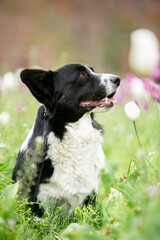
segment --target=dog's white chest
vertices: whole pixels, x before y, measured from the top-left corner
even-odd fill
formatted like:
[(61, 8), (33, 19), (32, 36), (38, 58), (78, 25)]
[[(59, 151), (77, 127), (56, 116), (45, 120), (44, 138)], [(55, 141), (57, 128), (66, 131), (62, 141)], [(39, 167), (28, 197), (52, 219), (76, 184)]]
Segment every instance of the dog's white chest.
[(104, 166), (104, 161), (105, 159), (101, 144), (102, 144), (102, 137), (100, 131), (92, 127), (92, 121), (90, 115), (86, 114), (77, 122), (69, 124), (66, 128), (67, 130), (62, 141), (55, 137), (52, 131), (48, 136), (48, 142), (49, 146), (48, 151), (48, 156), (51, 160), (54, 167), (54, 172), (50, 179), (49, 178), (49, 183), (41, 184), (38, 196), (38, 199), (42, 202), (47, 202), (49, 203), (54, 202), (54, 204), (63, 204), (65, 203), (69, 205), (71, 211), (76, 207), (81, 204), (88, 195), (90, 195), (93, 190), (97, 193), (98, 187), (98, 176), (100, 171)]

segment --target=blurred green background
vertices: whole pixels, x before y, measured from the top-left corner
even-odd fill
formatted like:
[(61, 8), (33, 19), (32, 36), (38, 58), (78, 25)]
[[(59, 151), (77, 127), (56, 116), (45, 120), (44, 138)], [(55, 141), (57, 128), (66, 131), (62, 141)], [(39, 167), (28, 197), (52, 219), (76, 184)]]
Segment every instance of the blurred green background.
[(95, 67), (95, 71), (102, 71), (118, 73), (123, 73), (128, 71), (128, 54), (130, 33), (136, 29), (141, 28), (147, 28), (153, 31), (160, 40), (160, 0), (134, 0), (130, 1), (126, 0), (36, 0), (32, 1), (16, 0), (0, 0), (0, 7), (0, 73), (1, 75), (8, 71), (13, 71), (20, 67), (28, 67), (32, 65), (38, 65), (46, 69), (54, 69), (69, 62), (80, 62), (87, 63)]

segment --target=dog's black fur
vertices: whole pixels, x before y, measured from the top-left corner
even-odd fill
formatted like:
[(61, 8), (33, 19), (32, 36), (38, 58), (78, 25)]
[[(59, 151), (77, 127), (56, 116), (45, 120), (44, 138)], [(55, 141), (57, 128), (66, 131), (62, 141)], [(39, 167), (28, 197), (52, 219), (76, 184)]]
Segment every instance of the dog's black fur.
[[(33, 180), (36, 184), (31, 186), (31, 190), (28, 194), (29, 200), (35, 202), (37, 199), (37, 195), (39, 187), (39, 184), (47, 182), (54, 172), (54, 167), (51, 160), (47, 155), (48, 145), (46, 140), (49, 133), (53, 132), (56, 137), (63, 141), (63, 138), (66, 131), (66, 125), (77, 121), (87, 112), (93, 111), (94, 107), (86, 107), (88, 108), (81, 107), (80, 103), (85, 100), (98, 101), (106, 97), (112, 97), (120, 83), (120, 78), (117, 77), (112, 79), (113, 91), (108, 93), (104, 85), (100, 84), (98, 77), (94, 72), (93, 68), (87, 66), (82, 64), (69, 64), (55, 71), (50, 71), (26, 69), (22, 71), (21, 76), (22, 81), (26, 84), (35, 98), (42, 104), (38, 110), (37, 116), (32, 134), (28, 140), (26, 147), (24, 149), (20, 149), (15, 167), (13, 173), (13, 180), (16, 181), (20, 178), (18, 172), (22, 171), (24, 175), (24, 161), (27, 155), (31, 159), (33, 158), (35, 146), (35, 140), (37, 136), (42, 136), (44, 140), (42, 155), (38, 157), (36, 173)], [(95, 128), (99, 128), (99, 125), (94, 121), (94, 117), (92, 112), (92, 123)], [(91, 197), (87, 197), (83, 202), (86, 204), (91, 201)], [(34, 210), (38, 211), (40, 216), (39, 208), (35, 204)], [(32, 151), (28, 150), (32, 149)], [(95, 202), (95, 195), (94, 200)]]

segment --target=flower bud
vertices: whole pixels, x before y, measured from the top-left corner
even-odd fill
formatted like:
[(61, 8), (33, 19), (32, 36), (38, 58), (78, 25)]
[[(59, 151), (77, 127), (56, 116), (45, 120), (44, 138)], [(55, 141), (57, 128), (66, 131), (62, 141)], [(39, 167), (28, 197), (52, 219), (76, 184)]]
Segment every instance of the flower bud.
[(132, 102), (129, 102), (125, 105), (124, 110), (126, 115), (130, 120), (134, 121), (139, 117), (140, 111), (139, 107), (137, 105), (134, 101), (130, 101)]

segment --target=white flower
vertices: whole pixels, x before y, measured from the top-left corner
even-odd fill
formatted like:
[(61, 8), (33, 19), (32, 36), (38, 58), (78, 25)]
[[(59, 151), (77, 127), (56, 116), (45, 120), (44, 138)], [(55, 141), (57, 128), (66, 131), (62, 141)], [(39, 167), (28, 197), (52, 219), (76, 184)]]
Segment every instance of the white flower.
[(139, 117), (140, 111), (139, 107), (137, 105), (134, 101), (130, 101), (132, 102), (128, 102), (125, 106), (124, 109), (125, 113), (130, 120), (134, 121)]
[(0, 148), (6, 148), (7, 147), (6, 143), (0, 143)]
[(4, 74), (2, 84), (2, 93), (5, 93), (9, 90), (17, 90), (19, 84), (18, 80), (15, 75), (15, 74), (11, 72), (8, 72)]
[(0, 115), (0, 122), (1, 124), (5, 124), (9, 122), (10, 120), (10, 116), (9, 112), (2, 112)]
[(149, 151), (148, 156), (151, 156), (155, 154), (155, 152), (150, 152)]
[(131, 38), (131, 44), (129, 56), (129, 64), (131, 68), (131, 70), (141, 75), (149, 76), (156, 68), (158, 65), (159, 44), (158, 40), (155, 34), (151, 31), (147, 29), (140, 29), (133, 32), (132, 31)]

